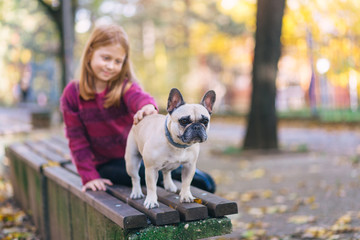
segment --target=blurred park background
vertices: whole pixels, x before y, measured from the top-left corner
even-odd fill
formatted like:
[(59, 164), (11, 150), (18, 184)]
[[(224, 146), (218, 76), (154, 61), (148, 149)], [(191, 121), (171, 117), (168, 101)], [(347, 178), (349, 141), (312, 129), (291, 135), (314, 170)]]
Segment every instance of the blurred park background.
[[(123, 26), (129, 35), (135, 71), (143, 87), (156, 98), (160, 106), (164, 106), (170, 88), (177, 87), (184, 90), (186, 99), (198, 101), (205, 89), (212, 88), (217, 92), (217, 114), (245, 115), (249, 112), (252, 90), (251, 77), (255, 43), (256, 17), (256, 0), (199, 0), (195, 1), (183, 0), (162, 1), (144, 0), (72, 0), (71, 5), (74, 30), (73, 43), (73, 58), (69, 71), (71, 76), (76, 77), (80, 55), (86, 40), (94, 24), (114, 22)], [(360, 55), (359, 37), (360, 31), (359, 0), (337, 0), (331, 1), (313, 0), (287, 0), (284, 14), (281, 39), (281, 56), (278, 63), (278, 73), (276, 79), (276, 109), (279, 117), (304, 118), (316, 117), (324, 121), (360, 121), (358, 110), (360, 85), (359, 59)], [(63, 88), (61, 58), (61, 38), (58, 23), (54, 20), (60, 10), (61, 0), (16, 0), (0, 2), (0, 106), (12, 106), (22, 103), (35, 103), (56, 108)]]
[[(0, 160), (5, 166), (9, 164), (4, 154), (4, 147), (14, 142), (64, 134), (59, 111), (59, 98), (66, 83), (77, 76), (81, 52), (92, 28), (97, 24), (116, 23), (124, 27), (130, 38), (131, 56), (137, 77), (144, 89), (154, 96), (160, 107), (164, 110), (170, 88), (178, 87), (188, 102), (198, 101), (207, 89), (214, 89), (218, 94), (208, 142), (203, 145), (198, 167), (212, 174), (217, 184), (217, 194), (238, 202), (239, 214), (232, 216), (235, 239), (253, 239), (257, 236), (295, 236), (294, 239), (316, 237), (323, 239), (360, 239), (360, 133), (359, 129), (360, 59), (360, 0), (195, 0), (170, 0), (166, 1), (140, 0), (0, 0)], [(0, 170), (0, 225), (5, 227), (0, 234), (0, 238), (11, 235), (6, 230), (5, 212), (15, 220), (17, 215), (24, 219), (25, 214), (18, 209), (9, 211), (13, 207), (11, 186)], [(253, 72), (257, 57), (271, 67), (258, 76)], [(241, 151), (245, 149), (281, 149), (281, 152)], [(49, 128), (49, 113), (53, 114), (54, 128)], [(27, 226), (25, 230), (15, 230), (35, 233), (36, 229)], [(338, 234), (348, 233), (347, 238)], [(256, 48), (258, 42), (263, 48)]]

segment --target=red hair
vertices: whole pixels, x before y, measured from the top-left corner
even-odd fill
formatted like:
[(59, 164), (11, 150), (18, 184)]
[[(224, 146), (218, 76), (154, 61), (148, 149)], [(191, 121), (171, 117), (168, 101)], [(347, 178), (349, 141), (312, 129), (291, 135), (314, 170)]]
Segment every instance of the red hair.
[(82, 54), (79, 84), (80, 96), (86, 100), (94, 99), (95, 95), (95, 80), (93, 71), (91, 68), (90, 64), (94, 51), (100, 47), (117, 44), (121, 45), (125, 52), (125, 58), (122, 67), (121, 72), (108, 82), (108, 88), (109, 90), (105, 98), (104, 107), (107, 108), (113, 106), (119, 106), (124, 82), (126, 78), (131, 82), (135, 80), (135, 76), (132, 69), (131, 63), (129, 59), (129, 46), (128, 37), (123, 28), (117, 25), (112, 24), (110, 25), (103, 25), (95, 27), (91, 34)]

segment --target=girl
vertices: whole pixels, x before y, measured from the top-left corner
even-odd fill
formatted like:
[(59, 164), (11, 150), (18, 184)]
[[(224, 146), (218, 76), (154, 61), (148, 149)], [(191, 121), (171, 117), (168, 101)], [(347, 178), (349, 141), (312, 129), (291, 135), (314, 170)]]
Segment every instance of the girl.
[[(131, 179), (126, 172), (124, 157), (127, 136), (133, 124), (137, 124), (144, 116), (158, 113), (156, 102), (152, 97), (143, 91), (136, 82), (129, 57), (129, 45), (127, 36), (123, 29), (116, 25), (103, 25), (95, 28), (91, 34), (83, 52), (81, 63), (80, 80), (68, 83), (61, 97), (60, 105), (64, 120), (66, 133), (73, 161), (82, 180), (83, 186), (82, 190), (90, 189), (94, 191), (101, 190), (106, 190), (106, 184), (110, 185), (114, 183), (131, 186)], [(215, 185), (211, 177), (198, 169), (193, 181), (194, 185), (211, 192), (215, 192)], [(181, 170), (180, 168), (173, 172), (173, 178), (180, 180)], [(140, 169), (140, 178), (145, 179), (143, 165)]]

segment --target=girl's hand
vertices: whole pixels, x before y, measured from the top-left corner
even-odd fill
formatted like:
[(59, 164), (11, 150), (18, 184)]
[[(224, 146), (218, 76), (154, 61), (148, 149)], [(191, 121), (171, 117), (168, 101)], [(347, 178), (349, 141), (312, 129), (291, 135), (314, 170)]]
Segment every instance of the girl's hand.
[(157, 114), (158, 113), (154, 106), (155, 105), (149, 104), (144, 106), (134, 115), (134, 123), (135, 125), (139, 123), (145, 116), (153, 114)]
[(113, 185), (113, 183), (108, 179), (98, 178), (100, 179), (95, 179), (88, 182), (82, 187), (82, 191), (84, 192), (88, 189), (95, 191), (99, 190), (104, 191), (106, 190), (106, 188), (105, 184), (109, 185)]

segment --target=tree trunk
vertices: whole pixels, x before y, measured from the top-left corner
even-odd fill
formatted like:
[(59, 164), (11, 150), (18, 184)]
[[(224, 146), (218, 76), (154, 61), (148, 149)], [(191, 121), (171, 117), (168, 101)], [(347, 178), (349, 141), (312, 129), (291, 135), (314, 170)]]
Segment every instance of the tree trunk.
[(73, 56), (74, 34), (74, 17), (75, 11), (77, 4), (77, 0), (62, 0), (59, 8), (54, 8), (46, 3), (44, 0), (38, 0), (45, 8), (47, 12), (53, 20), (58, 30), (60, 39), (60, 47), (59, 56), (61, 63), (62, 74), (61, 87), (62, 91), (66, 85), (72, 77), (73, 71), (72, 67), (73, 65)]
[(73, 57), (74, 35), (74, 21), (72, 1), (70, 0), (63, 0), (61, 5), (62, 13), (62, 50), (63, 73), (62, 86), (62, 90), (66, 86), (69, 81), (73, 78)]
[(256, 39), (255, 52), (252, 77), (252, 94), (251, 107), (248, 119), (247, 131), (244, 143), (244, 149), (278, 149), (277, 124), (277, 120), (275, 104), (276, 94), (276, 84), (277, 66), (280, 55), (281, 45), (280, 40), (285, 3), (285, 0), (258, 0), (257, 7)]

